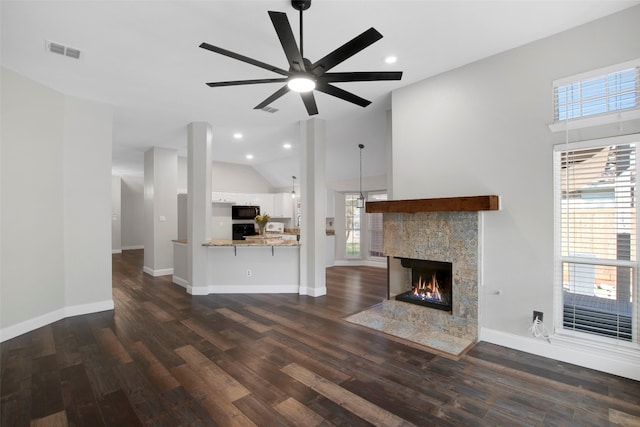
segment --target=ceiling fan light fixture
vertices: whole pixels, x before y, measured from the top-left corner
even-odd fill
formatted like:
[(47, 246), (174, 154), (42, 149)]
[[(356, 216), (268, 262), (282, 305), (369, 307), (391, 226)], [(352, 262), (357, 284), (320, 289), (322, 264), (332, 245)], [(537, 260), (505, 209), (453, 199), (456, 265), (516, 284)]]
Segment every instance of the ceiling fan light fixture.
[(317, 83), (312, 79), (306, 76), (296, 76), (292, 78), (286, 83), (288, 87), (291, 91), (302, 93), (309, 92), (315, 89)]

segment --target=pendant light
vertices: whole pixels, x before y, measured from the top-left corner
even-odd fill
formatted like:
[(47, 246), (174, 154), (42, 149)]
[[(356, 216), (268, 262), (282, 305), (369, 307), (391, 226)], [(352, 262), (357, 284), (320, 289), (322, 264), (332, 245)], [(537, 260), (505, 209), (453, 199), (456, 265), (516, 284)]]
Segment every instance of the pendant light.
[(292, 199), (295, 199), (296, 197), (295, 188), (295, 184), (296, 176), (292, 176), (292, 188), (291, 195)]
[(365, 202), (362, 190), (362, 150), (364, 149), (364, 145), (363, 144), (359, 144), (358, 146), (360, 151), (359, 154), (360, 160), (359, 181), (359, 194), (358, 205), (357, 207), (362, 209), (365, 205)]

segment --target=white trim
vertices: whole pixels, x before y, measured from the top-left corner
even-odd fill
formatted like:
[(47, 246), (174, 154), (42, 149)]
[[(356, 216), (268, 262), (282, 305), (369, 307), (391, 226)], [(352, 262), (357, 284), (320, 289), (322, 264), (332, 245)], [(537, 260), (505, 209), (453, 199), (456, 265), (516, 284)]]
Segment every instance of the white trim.
[(0, 343), (50, 324), (68, 317), (95, 313), (114, 309), (114, 303), (112, 299), (104, 301), (80, 305), (65, 307), (61, 308), (14, 325), (9, 326), (0, 330)]
[(486, 328), (481, 328), (480, 340), (491, 343), (564, 362), (640, 381), (640, 354), (619, 348), (610, 346), (606, 348), (581, 340), (555, 336), (551, 337), (551, 342), (544, 340), (526, 337)]
[(132, 246), (124, 246), (123, 245), (122, 250), (135, 250), (144, 249), (144, 245), (134, 245)]
[(295, 292), (295, 293), (299, 293), (299, 295), (306, 295), (314, 297), (318, 297), (323, 296), (327, 294), (327, 290), (326, 287), (318, 288), (302, 287), (302, 286), (298, 288), (297, 288)]
[(122, 252), (122, 250), (120, 249), (112, 249), (112, 254), (121, 254)]
[(189, 294), (198, 296), (199, 295), (206, 295), (210, 294), (209, 289), (208, 287), (194, 287), (190, 285), (187, 285), (186, 288), (187, 293)]
[(640, 109), (636, 108), (637, 109), (616, 111), (599, 115), (588, 116), (555, 122), (548, 125), (551, 132), (563, 132), (567, 130), (571, 130), (595, 126), (640, 119)]
[(154, 277), (162, 276), (171, 275), (173, 274), (174, 270), (173, 268), (169, 268), (163, 269), (154, 270), (146, 266), (143, 267), (143, 272), (148, 274)]
[(173, 275), (172, 278), (172, 283), (176, 284), (185, 288), (189, 288), (189, 284), (188, 280), (187, 280), (175, 275)]

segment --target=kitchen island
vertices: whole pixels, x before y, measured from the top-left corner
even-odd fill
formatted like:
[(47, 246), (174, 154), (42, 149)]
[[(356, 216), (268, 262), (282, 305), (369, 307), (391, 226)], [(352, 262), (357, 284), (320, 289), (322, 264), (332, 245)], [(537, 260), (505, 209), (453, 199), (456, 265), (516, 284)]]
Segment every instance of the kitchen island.
[[(207, 247), (207, 289), (209, 294), (242, 293), (299, 293), (300, 281), (300, 245), (298, 241), (272, 237), (249, 236), (248, 240), (236, 240), (214, 239), (201, 245)], [(173, 282), (186, 288), (190, 286), (188, 278), (187, 242), (183, 240), (174, 240), (174, 265)]]

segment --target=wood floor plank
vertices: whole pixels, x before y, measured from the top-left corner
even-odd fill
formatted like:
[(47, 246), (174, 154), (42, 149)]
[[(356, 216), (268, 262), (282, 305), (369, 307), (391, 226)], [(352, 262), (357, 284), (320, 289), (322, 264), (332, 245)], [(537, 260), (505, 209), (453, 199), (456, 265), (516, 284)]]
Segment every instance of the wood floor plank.
[(329, 267), (326, 272), (327, 296), (316, 297), (291, 294), (234, 294), (191, 296), (167, 276), (154, 277), (143, 273), (143, 250), (134, 250), (112, 255), (114, 310), (67, 318), (0, 344), (0, 427), (19, 427), (42, 424), (66, 424), (70, 426), (132, 426), (307, 425), (358, 427), (376, 425), (465, 426), (637, 426), (640, 419), (640, 382), (481, 342), (459, 358), (448, 358), (429, 349), (344, 321), (344, 317), (377, 304), (386, 298), (386, 270), (372, 267)]
[(214, 363), (199, 352), (193, 346), (186, 346), (176, 349), (176, 353), (187, 362), (194, 371), (199, 372), (202, 381), (211, 387), (215, 388), (231, 402), (243, 397), (250, 393), (246, 388)]
[(328, 425), (328, 421), (304, 405), (292, 398), (288, 398), (275, 406), (275, 409), (295, 426), (305, 426), (312, 427)]
[(355, 394), (350, 392), (318, 375), (294, 363), (283, 368), (282, 371), (316, 391), (331, 400), (346, 408), (353, 413), (375, 425), (396, 426), (408, 426), (412, 424), (393, 414), (375, 405)]
[(151, 382), (156, 386), (157, 390), (163, 392), (180, 386), (179, 382), (173, 377), (169, 371), (142, 342), (135, 342), (132, 346), (133, 353), (135, 357), (144, 362), (143, 368)]
[(216, 389), (207, 385), (201, 378), (198, 372), (193, 370), (189, 365), (181, 365), (170, 370), (186, 390), (196, 397), (215, 422), (221, 425), (246, 426), (254, 426), (256, 425), (247, 417), (223, 395)]
[(31, 420), (30, 427), (68, 427), (68, 423), (65, 411), (61, 411), (45, 417)]
[(224, 351), (234, 348), (236, 344), (230, 341), (225, 337), (219, 333), (215, 332), (203, 325), (198, 322), (191, 319), (183, 319), (181, 323), (206, 340), (221, 350)]

